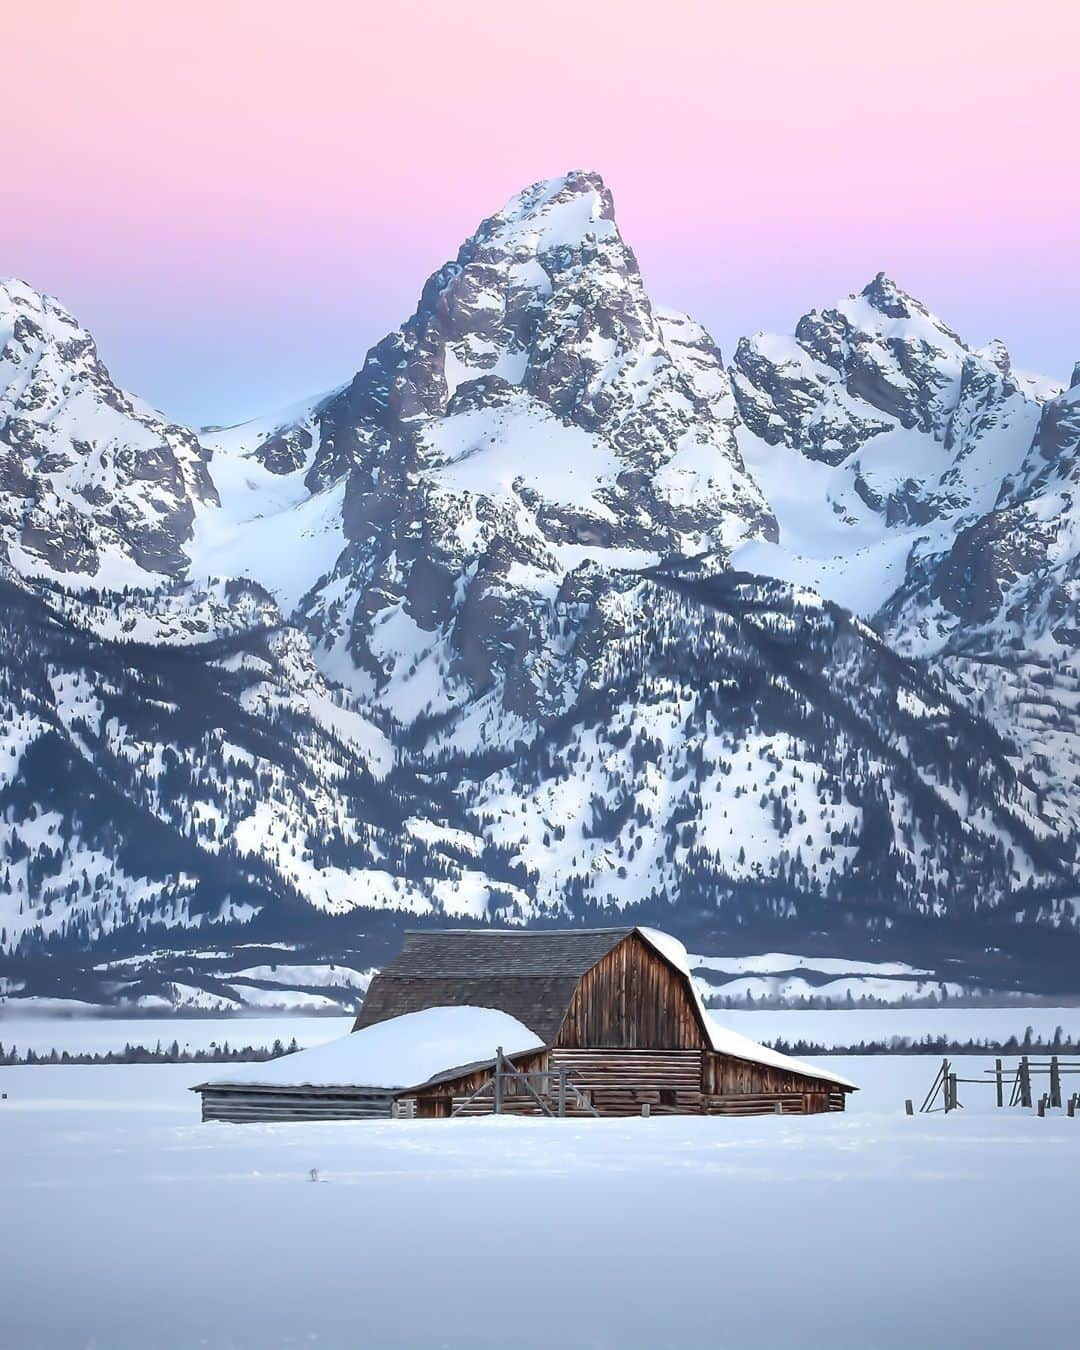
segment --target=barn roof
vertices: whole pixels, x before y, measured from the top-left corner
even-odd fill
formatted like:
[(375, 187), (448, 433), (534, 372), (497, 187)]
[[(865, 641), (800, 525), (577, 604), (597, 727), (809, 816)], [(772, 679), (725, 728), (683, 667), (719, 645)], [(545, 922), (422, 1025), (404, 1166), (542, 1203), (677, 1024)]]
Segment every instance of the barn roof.
[(635, 933), (680, 973), (699, 1018), (706, 1046), (720, 1053), (834, 1082), (848, 1090), (855, 1086), (838, 1074), (795, 1060), (720, 1025), (706, 1009), (690, 972), (685, 946), (672, 936), (652, 928), (632, 926), (607, 929), (525, 930), (465, 929), (407, 931), (401, 953), (372, 981), (354, 1026), (354, 1032), (429, 1008), (470, 1006), (504, 1011), (549, 1045), (555, 1042), (581, 977), (616, 946)]
[(354, 1026), (358, 1030), (410, 1012), (434, 1006), (470, 1005), (503, 1009), (549, 1043), (555, 1039), (581, 977), (604, 956), (636, 930), (630, 927), (612, 929), (536, 930), (430, 930), (406, 932), (403, 950), (372, 982)]

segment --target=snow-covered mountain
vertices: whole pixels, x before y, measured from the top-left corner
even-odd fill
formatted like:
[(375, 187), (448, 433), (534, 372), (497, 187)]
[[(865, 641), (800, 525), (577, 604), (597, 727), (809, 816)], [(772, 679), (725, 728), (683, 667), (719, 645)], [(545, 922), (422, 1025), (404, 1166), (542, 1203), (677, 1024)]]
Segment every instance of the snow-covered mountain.
[(0, 283), (0, 564), (20, 573), (113, 589), (146, 580), (148, 574), (171, 576), (185, 571), (188, 560), (183, 547), (190, 540), (196, 505), (214, 501), (214, 489), (205, 465), (209, 455), (193, 432), (169, 423), (156, 412), (117, 388), (99, 358), (92, 338), (59, 303), (19, 282)]
[(1011, 984), (1066, 984), (1080, 937), (1076, 844), (1080, 743), (1070, 723), (1080, 687), (1076, 658), (1078, 394), (1015, 372), (1001, 343), (975, 350), (882, 274), (849, 300), (801, 319), (792, 337), (757, 335), (738, 344), (729, 374), (704, 328), (651, 302), (600, 178), (577, 172), (522, 191), (426, 282), (414, 315), (371, 349), (351, 383), (246, 426), (197, 434), (172, 425), (113, 386), (86, 333), (56, 304), (16, 282), (4, 288), (0, 356), (0, 519), (6, 568), (0, 829), (0, 976), (47, 992), (186, 1002), (220, 1007), (272, 997), (273, 981), (249, 981), (284, 945), (298, 970), (332, 959), (367, 971), (406, 917), (542, 923), (631, 911), (676, 927), (704, 954), (734, 942), (882, 952)]
[(860, 292), (835, 307), (802, 317), (791, 337), (759, 334), (739, 342), (732, 362), (732, 383), (744, 427), (739, 437), (745, 456), (778, 516), (781, 534), (777, 543), (749, 543), (738, 556), (741, 565), (797, 579), (863, 614), (873, 614), (901, 585), (910, 564), (945, 550), (962, 528), (993, 508), (1003, 481), (1022, 465), (1039, 423), (1042, 400), (1056, 389), (1049, 383), (1015, 373), (1002, 342), (976, 351), (881, 273)]

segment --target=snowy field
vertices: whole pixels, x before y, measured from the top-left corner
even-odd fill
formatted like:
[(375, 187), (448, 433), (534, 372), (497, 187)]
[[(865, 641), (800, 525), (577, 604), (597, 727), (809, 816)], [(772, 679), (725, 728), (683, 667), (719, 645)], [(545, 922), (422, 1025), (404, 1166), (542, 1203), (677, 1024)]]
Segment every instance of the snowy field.
[(1013, 1036), (1022, 1041), (1029, 1027), (1035, 1038), (1052, 1039), (1058, 1026), (1071, 1040), (1080, 1041), (1080, 1007), (958, 1007), (762, 1010), (714, 1009), (714, 1019), (755, 1040), (771, 1042), (781, 1037), (789, 1042), (798, 1039), (828, 1047), (843, 1047), (871, 1041), (889, 1042), (892, 1037), (922, 1038), (945, 1036), (960, 1044), (996, 1040), (1003, 1043)]
[(182, 1050), (206, 1050), (216, 1045), (270, 1047), (278, 1039), (286, 1046), (294, 1037), (301, 1049), (349, 1033), (355, 1017), (288, 1015), (216, 1017), (100, 1017), (78, 1018), (13, 1015), (0, 1016), (0, 1044), (20, 1050), (98, 1053), (122, 1050), (126, 1044), (152, 1048), (159, 1042), (167, 1048), (175, 1039)]
[(1072, 1299), (1080, 1191), (1080, 1119), (992, 1110), (990, 1093), (967, 1089), (967, 1109), (950, 1116), (905, 1117), (903, 1097), (921, 1098), (935, 1070), (934, 1059), (893, 1056), (830, 1061), (862, 1086), (846, 1115), (797, 1118), (564, 1121), (498, 1120), (202, 1126), (191, 1084), (221, 1071), (213, 1065), (0, 1068), (0, 1341), (7, 1350), (127, 1350), (401, 1347), (733, 1347), (999, 1347), (1076, 1345)]
[[(1080, 1007), (947, 1007), (765, 1010), (715, 1009), (713, 1015), (720, 1024), (758, 1041), (801, 1039), (832, 1048), (903, 1037), (947, 1036), (961, 1043), (971, 1040), (1022, 1038), (1029, 1027), (1035, 1036), (1051, 1039), (1059, 1025), (1072, 1040), (1080, 1042)], [(345, 1034), (352, 1028), (353, 1016), (284, 1015), (215, 1017), (67, 1017), (28, 1015), (9, 1006), (0, 1017), (0, 1045), (39, 1052), (102, 1052), (122, 1050), (126, 1044), (152, 1048), (159, 1042), (167, 1048), (175, 1039), (182, 1050), (201, 1050), (216, 1045), (271, 1047), (276, 1039), (287, 1045), (294, 1037), (301, 1049)]]

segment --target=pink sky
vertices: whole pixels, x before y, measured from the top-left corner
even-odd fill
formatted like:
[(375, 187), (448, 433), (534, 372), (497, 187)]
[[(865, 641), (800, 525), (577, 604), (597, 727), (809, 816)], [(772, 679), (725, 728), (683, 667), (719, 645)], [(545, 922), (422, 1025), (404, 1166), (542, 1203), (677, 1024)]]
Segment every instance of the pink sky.
[(411, 312), (423, 281), (477, 224), (525, 183), (579, 166), (600, 170), (615, 193), (618, 218), (655, 298), (694, 312), (729, 350), (736, 335), (759, 328), (789, 329), (803, 310), (835, 301), (883, 267), (975, 344), (1001, 335), (1021, 365), (1065, 377), (1080, 354), (1080, 93), (1080, 4), (1049, 0), (881, 4), (828, 0), (500, 3), (233, 0), (139, 3), (135, 0), (33, 0), (0, 12), (5, 69), (0, 275), (14, 274), (61, 297), (93, 331), (118, 380), (182, 419), (235, 421), (349, 377), (371, 343)]

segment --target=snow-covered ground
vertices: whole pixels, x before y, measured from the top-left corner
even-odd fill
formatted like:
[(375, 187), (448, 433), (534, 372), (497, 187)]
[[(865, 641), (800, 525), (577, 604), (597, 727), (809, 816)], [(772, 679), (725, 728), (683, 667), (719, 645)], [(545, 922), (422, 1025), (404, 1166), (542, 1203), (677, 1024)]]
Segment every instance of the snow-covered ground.
[(355, 1017), (298, 1015), (209, 1017), (75, 1017), (0, 1015), (0, 1045), (39, 1052), (102, 1053), (121, 1050), (128, 1044), (152, 1049), (158, 1042), (167, 1047), (176, 1039), (181, 1050), (198, 1051), (221, 1045), (267, 1047), (278, 1040), (287, 1045), (294, 1037), (301, 1048), (337, 1038), (351, 1030)]
[(1029, 1027), (1034, 1038), (1052, 1039), (1058, 1026), (1066, 1037), (1080, 1042), (1080, 1007), (990, 1007), (964, 1007), (773, 1010), (744, 1012), (736, 1009), (717, 1009), (713, 1018), (741, 1033), (764, 1042), (801, 1040), (828, 1047), (845, 1047), (871, 1041), (889, 1042), (892, 1037), (947, 1037), (956, 1042), (1008, 1041), (1013, 1036), (1022, 1041)]
[(1074, 1218), (1080, 1198), (1080, 1119), (993, 1110), (986, 1092), (952, 1116), (905, 1117), (903, 1097), (922, 1097), (936, 1067), (930, 1057), (878, 1057), (837, 1062), (862, 1087), (844, 1116), (574, 1121), (495, 1120), (202, 1126), (191, 1085), (200, 1066), (0, 1068), (1, 1340), (11, 1350), (171, 1350), (197, 1346), (249, 1350), (283, 1347), (620, 1347), (806, 1347), (1015, 1346), (1075, 1344), (1075, 1313), (1068, 1298), (1075, 1262)]
[[(711, 1015), (723, 1026), (762, 1043), (802, 1040), (832, 1048), (902, 1038), (948, 1037), (958, 1042), (1023, 1039), (1029, 1027), (1036, 1038), (1052, 1039), (1058, 1026), (1068, 1038), (1080, 1042), (1080, 1006), (937, 1007), (754, 1010), (718, 1009)], [(287, 1045), (294, 1037), (301, 1049), (337, 1038), (351, 1030), (354, 1016), (287, 1015), (203, 1017), (70, 1017), (31, 1015), (15, 1010), (9, 1002), (0, 1018), (0, 1045), (24, 1051), (87, 1053), (118, 1051), (128, 1044), (153, 1049), (159, 1041), (166, 1048), (176, 1039), (181, 1050), (205, 1050), (217, 1045), (269, 1047), (277, 1040)]]
[[(947, 1037), (957, 1041), (1023, 1038), (1029, 1027), (1035, 1037), (1052, 1038), (1058, 1026), (1072, 1040), (1080, 1040), (1080, 1006), (943, 1006), (924, 1007), (742, 1010), (719, 1008), (711, 1014), (718, 1023), (760, 1042), (801, 1039), (832, 1047), (844, 1047), (868, 1040), (888, 1040), (893, 1037)], [(114, 1017), (37, 1015), (17, 1009), (11, 1001), (0, 1015), (0, 1044), (39, 1051), (95, 1052), (121, 1049), (127, 1044), (152, 1047), (159, 1041), (168, 1046), (175, 1038), (182, 1049), (205, 1049), (228, 1040), (230, 1045), (270, 1046), (275, 1040), (295, 1040), (302, 1047), (334, 1039), (350, 1030), (355, 1016), (287, 1014), (208, 1017)]]

